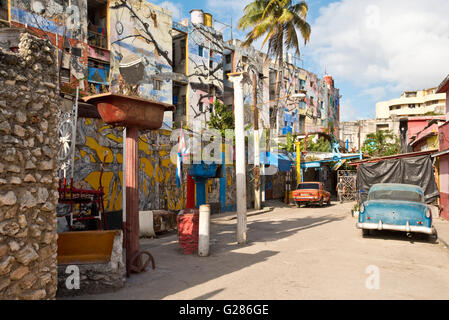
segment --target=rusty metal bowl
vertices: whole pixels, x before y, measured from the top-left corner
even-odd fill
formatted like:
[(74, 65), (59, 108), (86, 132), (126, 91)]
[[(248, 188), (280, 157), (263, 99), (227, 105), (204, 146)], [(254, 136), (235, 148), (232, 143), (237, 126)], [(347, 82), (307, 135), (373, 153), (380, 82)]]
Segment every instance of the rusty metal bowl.
[(169, 104), (148, 100), (137, 97), (111, 93), (104, 93), (83, 98), (84, 101), (96, 105), (99, 113), (105, 123), (117, 126), (135, 127), (142, 130), (156, 130), (162, 127), (164, 112), (169, 111), (174, 111), (175, 107)]

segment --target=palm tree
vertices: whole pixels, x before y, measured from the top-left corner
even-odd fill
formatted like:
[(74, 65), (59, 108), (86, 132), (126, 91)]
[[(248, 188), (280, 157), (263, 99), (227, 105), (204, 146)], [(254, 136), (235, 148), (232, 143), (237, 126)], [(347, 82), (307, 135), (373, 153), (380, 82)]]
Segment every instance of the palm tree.
[[(253, 28), (247, 33), (243, 46), (249, 46), (256, 40), (265, 36), (262, 47), (268, 42), (268, 54), (275, 57), (281, 74), (280, 79), (283, 80), (283, 65), (284, 45), (287, 51), (293, 50), (298, 57), (300, 53), (299, 46), (299, 39), (297, 29), (300, 32), (305, 44), (309, 41), (311, 32), (310, 26), (306, 21), (308, 7), (305, 1), (295, 3), (291, 0), (256, 0), (246, 6), (244, 10), (244, 14), (240, 19), (238, 23), (238, 28), (242, 30)], [(279, 81), (279, 71), (276, 73), (276, 82), (277, 82), (275, 95), (278, 102), (281, 86), (284, 81)], [(276, 106), (273, 110), (274, 119), (276, 119), (278, 106), (276, 102)]]

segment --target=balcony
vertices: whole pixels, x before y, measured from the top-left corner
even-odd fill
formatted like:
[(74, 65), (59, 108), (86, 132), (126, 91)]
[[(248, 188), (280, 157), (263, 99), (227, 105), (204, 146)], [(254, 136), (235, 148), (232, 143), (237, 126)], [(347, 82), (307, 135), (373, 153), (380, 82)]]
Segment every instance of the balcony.
[(96, 32), (89, 30), (88, 31), (88, 44), (92, 46), (98, 47), (103, 49), (107, 49), (108, 47), (108, 39), (106, 35), (101, 33)]

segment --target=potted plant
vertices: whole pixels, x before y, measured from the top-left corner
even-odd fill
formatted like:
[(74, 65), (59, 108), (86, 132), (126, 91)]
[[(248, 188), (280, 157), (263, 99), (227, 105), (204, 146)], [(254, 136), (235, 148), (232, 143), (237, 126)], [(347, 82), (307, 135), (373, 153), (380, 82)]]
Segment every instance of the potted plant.
[(360, 204), (357, 202), (354, 206), (352, 210), (351, 211), (353, 217), (358, 217), (359, 212), (360, 208)]

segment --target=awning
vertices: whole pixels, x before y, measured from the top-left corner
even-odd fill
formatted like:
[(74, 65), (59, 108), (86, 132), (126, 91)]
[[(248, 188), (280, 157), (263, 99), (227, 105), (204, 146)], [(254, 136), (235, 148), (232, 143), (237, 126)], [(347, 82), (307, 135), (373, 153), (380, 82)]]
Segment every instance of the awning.
[(291, 170), (292, 161), (286, 155), (282, 154), (277, 154), (269, 152), (261, 152), (260, 155), (260, 163), (266, 165), (273, 165), (277, 167), (278, 167), (278, 171), (283, 172), (287, 172)]

